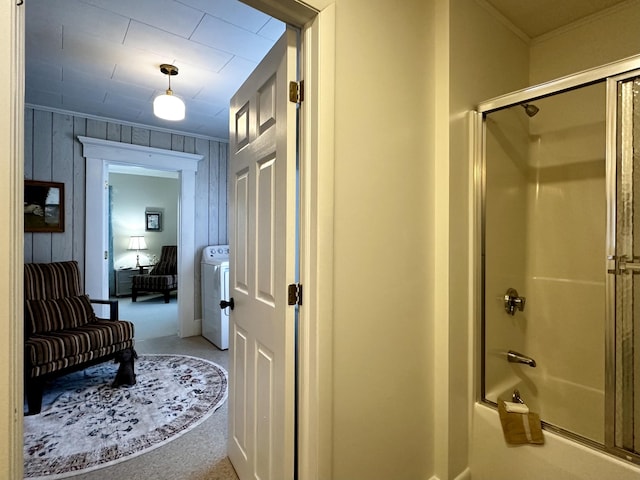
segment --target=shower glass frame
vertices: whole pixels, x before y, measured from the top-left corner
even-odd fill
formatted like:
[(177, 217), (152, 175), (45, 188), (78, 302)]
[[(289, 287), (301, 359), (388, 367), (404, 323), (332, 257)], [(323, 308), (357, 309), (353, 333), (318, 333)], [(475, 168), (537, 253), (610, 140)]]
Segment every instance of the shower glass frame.
[[(616, 268), (611, 266), (616, 243), (617, 108), (618, 82), (640, 75), (640, 55), (638, 55), (527, 88), (480, 103), (475, 111), (470, 112), (470, 155), (472, 163), (471, 178), (473, 205), (470, 225), (473, 257), (471, 303), (475, 337), (475, 356), (474, 383), (476, 401), (497, 408), (496, 403), (486, 399), (485, 382), (485, 293), (484, 289), (485, 263), (485, 234), (486, 144), (485, 123), (486, 115), (501, 110), (598, 83), (606, 82), (606, 179), (606, 254), (609, 260), (602, 262), (606, 269)], [(615, 439), (616, 412), (615, 407), (616, 383), (615, 278), (605, 270), (605, 330), (603, 339), (605, 352), (605, 409), (604, 444), (546, 422), (542, 420), (543, 428), (582, 444), (626, 460), (636, 465), (640, 465), (640, 455), (616, 446)]]

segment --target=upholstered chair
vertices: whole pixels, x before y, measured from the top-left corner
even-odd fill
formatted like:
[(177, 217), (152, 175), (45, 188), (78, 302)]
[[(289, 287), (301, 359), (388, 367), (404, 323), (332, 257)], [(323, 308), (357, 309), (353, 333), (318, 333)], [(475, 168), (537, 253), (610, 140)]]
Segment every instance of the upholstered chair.
[(161, 255), (158, 262), (148, 274), (142, 274), (133, 276), (132, 281), (132, 301), (135, 303), (140, 292), (158, 292), (163, 293), (165, 303), (169, 303), (170, 299), (170, 293), (178, 288), (177, 269), (177, 246), (162, 246)]
[[(24, 292), (25, 302), (24, 335), (25, 339), (24, 358), (25, 394), (28, 402), (29, 414), (38, 414), (41, 409), (43, 390), (48, 379), (85, 368), (91, 365), (113, 359), (117, 354), (134, 346), (134, 326), (132, 322), (118, 320), (118, 302), (110, 300), (91, 299), (84, 293), (81, 285), (79, 265), (75, 260), (49, 263), (29, 263), (24, 265)], [(110, 305), (110, 319), (97, 318), (91, 303), (106, 304)]]

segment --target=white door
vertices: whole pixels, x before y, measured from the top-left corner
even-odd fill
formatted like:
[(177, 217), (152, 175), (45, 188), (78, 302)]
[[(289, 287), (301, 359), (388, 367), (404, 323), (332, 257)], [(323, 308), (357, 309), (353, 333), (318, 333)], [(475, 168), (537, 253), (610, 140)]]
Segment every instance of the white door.
[(296, 104), (288, 100), (288, 82), (296, 79), (296, 32), (288, 28), (285, 33), (232, 99), (230, 113), (229, 215), (230, 259), (230, 295), (236, 304), (230, 315), (230, 376), (228, 454), (240, 479), (285, 480), (293, 478), (294, 462), (294, 307), (287, 306), (287, 285), (294, 282), (296, 193)]

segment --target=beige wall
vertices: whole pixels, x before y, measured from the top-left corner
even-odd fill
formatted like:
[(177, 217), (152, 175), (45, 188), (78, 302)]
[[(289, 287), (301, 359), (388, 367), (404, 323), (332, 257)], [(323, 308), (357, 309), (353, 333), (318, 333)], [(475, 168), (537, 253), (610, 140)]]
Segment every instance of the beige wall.
[(433, 277), (432, 225), (433, 211), (433, 133), (428, 129), (433, 113), (433, 92), (426, 88), (433, 78), (431, 1), (407, 0), (400, 3), (383, 0), (336, 0), (335, 220), (333, 352), (333, 480), (384, 479), (412, 480), (430, 478), (433, 472), (433, 295), (426, 283)]
[[(475, 372), (469, 372), (473, 351), (473, 338), (469, 323), (470, 311), (468, 281), (471, 268), (469, 254), (469, 224), (471, 215), (469, 204), (470, 167), (468, 130), (470, 122), (466, 114), (482, 101), (525, 87), (527, 83), (529, 59), (528, 45), (475, 1), (448, 1), (451, 13), (449, 85), (449, 141), (450, 150), (448, 175), (446, 179), (449, 183), (449, 286), (448, 344), (449, 370), (449, 476), (440, 478), (454, 478), (469, 465), (468, 452), (470, 447), (468, 433), (470, 426), (469, 401), (475, 393), (470, 388), (469, 376)], [(436, 278), (441, 278), (441, 271), (436, 271)]]

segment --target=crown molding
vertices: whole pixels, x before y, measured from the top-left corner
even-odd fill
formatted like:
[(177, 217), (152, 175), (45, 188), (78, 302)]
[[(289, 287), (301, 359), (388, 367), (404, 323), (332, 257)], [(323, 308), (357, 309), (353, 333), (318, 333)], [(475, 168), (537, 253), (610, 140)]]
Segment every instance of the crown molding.
[(138, 128), (142, 128), (155, 131), (185, 136), (223, 143), (229, 143), (229, 140), (217, 137), (203, 135), (177, 130), (170, 129), (116, 119), (83, 113), (51, 107), (25, 103), (25, 108), (31, 108), (36, 110), (45, 111), (66, 115), (70, 115), (93, 120), (118, 124)]
[(529, 44), (532, 42), (532, 38), (530, 37), (523, 31), (511, 22), (511, 21), (485, 0), (475, 0), (477, 4), (483, 8), (488, 13), (506, 27), (527, 44)]

